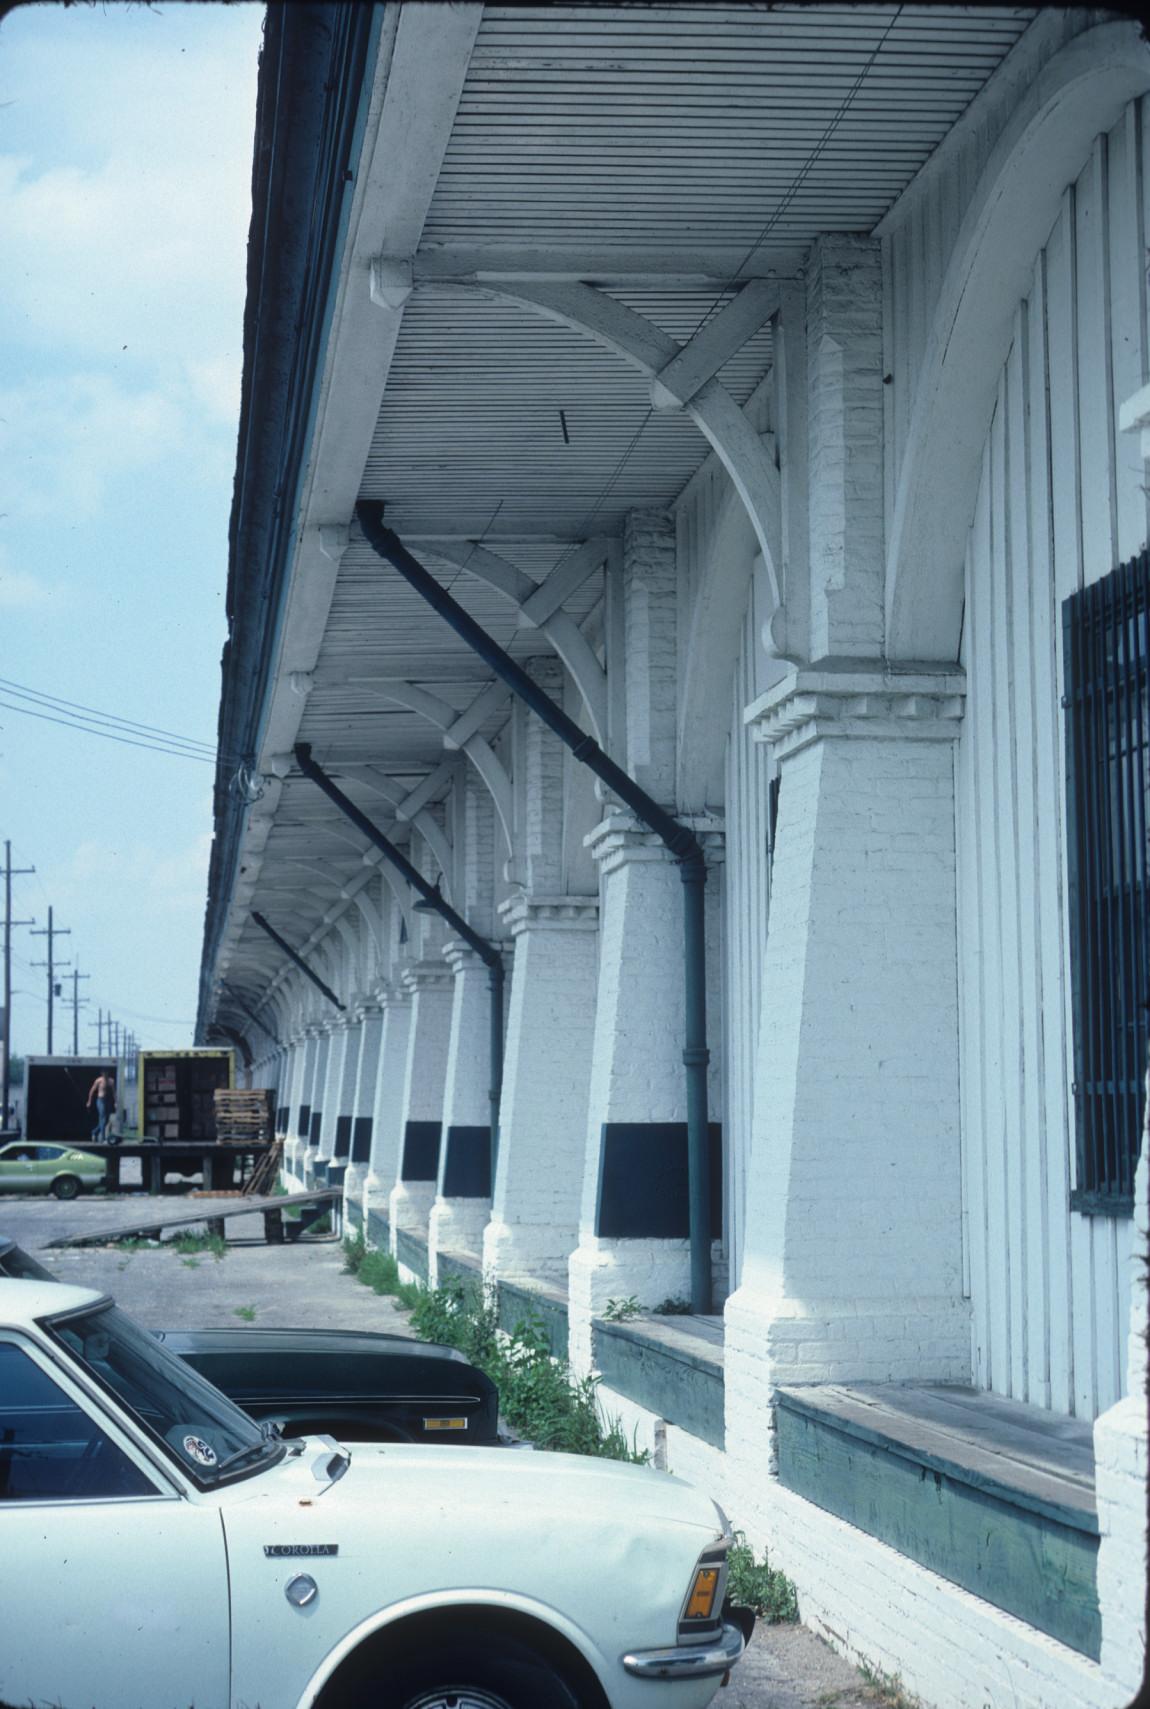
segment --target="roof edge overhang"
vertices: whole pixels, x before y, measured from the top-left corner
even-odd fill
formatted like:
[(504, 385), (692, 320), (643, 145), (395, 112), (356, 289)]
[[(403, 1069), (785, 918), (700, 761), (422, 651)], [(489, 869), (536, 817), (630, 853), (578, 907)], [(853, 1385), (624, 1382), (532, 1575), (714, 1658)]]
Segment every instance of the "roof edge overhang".
[(318, 381), (328, 340), (340, 257), (346, 241), (383, 5), (301, 3), (268, 7), (258, 81), (244, 329), (244, 354), (236, 472), (230, 525), (227, 606), (229, 632), (221, 660), (222, 688), (214, 801), (215, 833), (209, 871), (196, 1039), (212, 1019), (212, 989), (220, 939), (231, 905), (249, 805), (234, 785), (238, 769), (256, 763), (275, 670), (301, 482), (314, 427)]

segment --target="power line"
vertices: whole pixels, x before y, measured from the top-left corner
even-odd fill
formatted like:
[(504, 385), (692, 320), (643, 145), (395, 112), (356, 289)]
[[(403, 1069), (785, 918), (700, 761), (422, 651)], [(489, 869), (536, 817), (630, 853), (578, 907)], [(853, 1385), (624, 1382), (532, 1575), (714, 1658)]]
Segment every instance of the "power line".
[(0, 699), (0, 709), (5, 709), (120, 743), (175, 757), (182, 757), (214, 765), (214, 756), (155, 742), (142, 741), (114, 734), (110, 731), (65, 718), (56, 717), (5, 701)]
[(103, 711), (42, 691), (0, 677), (0, 689), (17, 697), (48, 705), (55, 710), (63, 708), (129, 731), (170, 739), (179, 745), (197, 747), (215, 753), (215, 744), (195, 738), (189, 738), (175, 732)]

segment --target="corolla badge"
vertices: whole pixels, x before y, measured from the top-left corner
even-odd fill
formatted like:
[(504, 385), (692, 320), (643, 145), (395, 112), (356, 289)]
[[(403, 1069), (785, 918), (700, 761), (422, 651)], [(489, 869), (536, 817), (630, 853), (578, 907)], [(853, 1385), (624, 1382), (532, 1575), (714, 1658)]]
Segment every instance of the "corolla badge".
[(188, 1434), (183, 1437), (182, 1446), (189, 1457), (197, 1463), (206, 1467), (214, 1467), (219, 1459), (213, 1447), (202, 1438), (193, 1434)]

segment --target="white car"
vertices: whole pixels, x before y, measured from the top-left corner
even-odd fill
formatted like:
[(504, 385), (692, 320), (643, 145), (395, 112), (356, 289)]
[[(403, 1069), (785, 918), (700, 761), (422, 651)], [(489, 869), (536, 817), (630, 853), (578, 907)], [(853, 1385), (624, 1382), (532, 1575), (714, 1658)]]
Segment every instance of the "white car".
[(343, 1447), (327, 1436), (287, 1442), (254, 1421), (103, 1296), (83, 1288), (31, 1280), (0, 1282), (0, 1556), (5, 1562), (0, 1670), (0, 1702), (85, 1709), (483, 1709), (703, 1709), (744, 1647), (744, 1627), (723, 1610), (730, 1527), (713, 1501), (675, 1477), (579, 1456), (374, 1443)]

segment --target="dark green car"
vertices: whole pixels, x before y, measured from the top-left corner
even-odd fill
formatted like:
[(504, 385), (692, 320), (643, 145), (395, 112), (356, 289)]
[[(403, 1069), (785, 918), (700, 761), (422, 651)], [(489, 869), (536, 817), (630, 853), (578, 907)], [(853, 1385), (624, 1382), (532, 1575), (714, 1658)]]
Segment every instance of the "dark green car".
[(105, 1162), (100, 1156), (66, 1145), (16, 1141), (0, 1146), (0, 1193), (49, 1192), (62, 1201), (75, 1198), (82, 1189), (91, 1189), (101, 1185), (105, 1176)]

